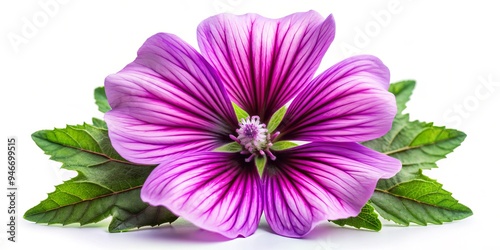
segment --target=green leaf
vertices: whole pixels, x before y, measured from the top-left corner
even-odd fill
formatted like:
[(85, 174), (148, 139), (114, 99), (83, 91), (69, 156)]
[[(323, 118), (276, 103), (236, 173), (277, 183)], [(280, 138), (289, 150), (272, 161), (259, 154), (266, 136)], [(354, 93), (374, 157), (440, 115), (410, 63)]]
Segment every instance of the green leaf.
[(444, 190), (438, 182), (420, 174), (420, 177), (412, 180), (382, 187), (377, 187), (370, 201), (380, 215), (399, 224), (407, 226), (412, 222), (420, 225), (435, 224), (441, 224), (444, 222), (449, 222), (462, 219), (472, 215), (472, 210), (460, 203), (452, 197), (450, 192)]
[(104, 87), (99, 87), (94, 90), (94, 94), (95, 102), (98, 107), (98, 110), (101, 112), (105, 113), (110, 110), (111, 110), (111, 108), (108, 102), (105, 91)]
[(436, 126), (431, 123), (415, 121), (410, 121), (408, 114), (400, 114), (405, 107), (415, 86), (415, 81), (404, 81), (390, 85), (389, 90), (395, 94), (398, 109), (398, 113), (393, 121), (392, 128), (387, 134), (379, 138), (362, 143), (366, 146), (400, 160), (403, 168), (392, 178), (379, 180), (375, 191), (369, 202), (381, 216), (402, 225), (416, 224), (425, 225), (429, 223), (436, 224), (462, 219), (472, 215), (472, 211), (452, 197), (451, 193), (443, 189), (441, 184), (421, 174), (423, 170), (437, 167), (436, 162), (444, 158), (461, 144), (467, 136), (462, 131)]
[(236, 142), (233, 142), (226, 144), (219, 147), (213, 150), (216, 152), (239, 152), (242, 150), (242, 146), (238, 143)]
[(416, 121), (409, 121), (409, 115), (397, 115), (393, 123), (391, 131), (382, 137), (369, 141), (363, 143), (364, 145), (373, 149), (391, 156), (401, 161), (403, 166), (402, 171), (414, 172), (419, 169), (428, 169), (437, 167), (436, 162), (444, 158), (462, 143), (466, 136), (463, 132), (453, 129), (448, 129), (444, 127), (439, 127), (435, 126), (431, 123), (427, 123)]
[(95, 127), (99, 128), (108, 130), (107, 125), (105, 121), (97, 118), (92, 118), (92, 123)]
[(261, 177), (263, 176), (263, 172), (267, 162), (267, 158), (264, 154), (264, 156), (258, 156), (254, 158), (255, 160), (255, 164), (258, 170), (258, 172)]
[(268, 126), (267, 124), (268, 133), (270, 134), (278, 127), (282, 120), (287, 110), (287, 106), (283, 106), (272, 115), (270, 119)]
[(249, 114), (235, 103), (233, 102), (232, 101), (233, 110), (234, 108), (238, 121), (241, 121), (241, 119), (245, 119), (249, 117)]
[(355, 217), (351, 217), (346, 219), (342, 219), (331, 221), (336, 224), (342, 226), (349, 225), (347, 226), (352, 226), (358, 229), (364, 228), (375, 231), (380, 231), (382, 227), (382, 224), (378, 218), (378, 214), (374, 210), (374, 209), (371, 205), (367, 203), (362, 209), (360, 213)]
[(291, 141), (287, 141), (283, 140), (285, 141), (280, 141), (273, 143), (273, 147), (272, 145), (271, 149), (276, 151), (280, 151), (292, 148), (300, 145), (296, 143)]
[(76, 126), (68, 126), (64, 129), (44, 130), (36, 132), (31, 136), (37, 145), (54, 160), (63, 163), (62, 167), (69, 170), (77, 171), (78, 175), (70, 180), (56, 186), (56, 190), (48, 195), (48, 198), (26, 212), (24, 218), (37, 223), (60, 224), (64, 225), (74, 223), (83, 225), (100, 221), (112, 215), (109, 232), (118, 232), (145, 226), (153, 226), (174, 221), (177, 217), (163, 207), (153, 207), (141, 201), (140, 190), (145, 180), (155, 166), (136, 165), (125, 160), (113, 149), (108, 137), (107, 130), (86, 124)]
[(398, 114), (401, 114), (404, 109), (406, 108), (406, 104), (409, 100), (412, 93), (415, 87), (416, 83), (414, 80), (405, 80), (407, 81), (402, 81), (390, 84), (389, 91), (395, 95), (396, 99)]

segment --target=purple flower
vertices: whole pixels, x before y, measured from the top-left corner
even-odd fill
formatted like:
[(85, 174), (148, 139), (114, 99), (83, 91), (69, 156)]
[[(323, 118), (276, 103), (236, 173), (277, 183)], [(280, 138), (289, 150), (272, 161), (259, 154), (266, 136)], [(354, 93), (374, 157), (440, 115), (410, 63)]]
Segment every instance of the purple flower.
[[(149, 38), (139, 50), (136, 59), (119, 72), (106, 78), (105, 89), (112, 109), (105, 116), (113, 146), (124, 158), (139, 164), (159, 164), (147, 179), (142, 189), (142, 199), (153, 205), (160, 205), (200, 227), (229, 237), (248, 236), (255, 232), (263, 212), (272, 230), (284, 236), (300, 237), (310, 232), (315, 225), (328, 219), (332, 220), (356, 216), (372, 194), (378, 179), (391, 177), (401, 169), (401, 163), (395, 159), (365, 147), (358, 143), (380, 137), (390, 130), (396, 112), (395, 97), (387, 91), (389, 84), (389, 70), (380, 60), (372, 56), (355, 56), (340, 62), (313, 78), (322, 58), (334, 37), (335, 27), (332, 15), (325, 19), (313, 11), (291, 15), (278, 19), (269, 19), (253, 14), (239, 16), (223, 14), (206, 19), (198, 26), (198, 38), (201, 54), (175, 35), (159, 33)], [(276, 131), (269, 131), (266, 126), (274, 113), (284, 105), (290, 105)], [(300, 141), (306, 144), (283, 150), (274, 150), (273, 145), (280, 141)], [(241, 153), (221, 152), (214, 149), (235, 141), (241, 145)], [(231, 101), (246, 111), (250, 117), (238, 121)], [(260, 176), (255, 159), (266, 156), (267, 162)]]

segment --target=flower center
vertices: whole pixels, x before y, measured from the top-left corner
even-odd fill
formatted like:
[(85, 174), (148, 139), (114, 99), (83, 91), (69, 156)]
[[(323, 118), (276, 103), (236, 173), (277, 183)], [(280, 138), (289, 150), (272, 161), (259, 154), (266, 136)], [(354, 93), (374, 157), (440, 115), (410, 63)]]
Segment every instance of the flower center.
[(279, 135), (279, 132), (275, 132), (272, 136), (269, 134), (265, 124), (260, 122), (260, 118), (257, 116), (252, 116), (245, 119), (242, 118), (239, 124), (240, 128), (235, 131), (238, 133), (238, 136), (230, 135), (230, 138), (237, 142), (241, 145), (243, 149), (240, 154), (250, 154), (250, 156), (244, 160), (249, 162), (256, 156), (263, 156), (267, 155), (271, 160), (275, 160), (277, 158), (271, 153), (270, 149), (273, 145), (272, 141)]

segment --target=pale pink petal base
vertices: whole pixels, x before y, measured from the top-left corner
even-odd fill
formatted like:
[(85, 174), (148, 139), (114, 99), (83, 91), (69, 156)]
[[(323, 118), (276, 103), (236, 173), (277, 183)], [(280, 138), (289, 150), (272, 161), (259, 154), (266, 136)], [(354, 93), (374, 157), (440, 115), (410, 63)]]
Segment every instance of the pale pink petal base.
[(240, 236), (246, 237), (256, 232), (262, 213), (262, 184), (253, 162), (247, 164), (239, 154), (207, 152), (186, 155), (177, 159), (160, 165), (150, 174), (141, 191), (141, 198), (146, 202), (156, 206), (164, 206), (174, 213), (200, 227), (207, 230), (219, 233), (229, 238), (234, 238)]
[(265, 170), (263, 178), (264, 184), (264, 210), (266, 218), (273, 231), (281, 235), (292, 237), (302, 237), (311, 231), (315, 225), (323, 221), (345, 218), (357, 215), (373, 193), (377, 182), (381, 178), (390, 178), (400, 170), (401, 164), (398, 160), (372, 150), (356, 143), (311, 143), (275, 154), (278, 160), (269, 162)]

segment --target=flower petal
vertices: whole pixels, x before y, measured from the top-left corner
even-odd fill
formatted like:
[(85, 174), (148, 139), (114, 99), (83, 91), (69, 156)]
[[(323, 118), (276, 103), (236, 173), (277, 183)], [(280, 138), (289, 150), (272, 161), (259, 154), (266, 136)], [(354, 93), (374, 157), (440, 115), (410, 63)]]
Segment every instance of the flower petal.
[(379, 178), (388, 178), (400, 171), (401, 163), (397, 160), (353, 142), (340, 143), (332, 142), (324, 142), (322, 143), (311, 143), (284, 151), (276, 152), (277, 160), (268, 162), (263, 176), (264, 186), (264, 210), (267, 221), (271, 227), (276, 233), (290, 237), (300, 237), (305, 235), (317, 224), (322, 221), (345, 218), (357, 215), (373, 193), (377, 182)]
[(254, 14), (248, 14), (240, 16), (229, 14), (221, 14), (207, 19), (198, 26), (198, 41), (203, 55), (207, 57), (218, 71), (233, 101), (234, 101), (251, 115), (259, 115), (262, 121), (267, 122), (274, 112), (293, 98), (310, 80), (318, 67), (323, 56), (334, 38), (335, 26), (331, 15), (325, 19), (316, 12), (311, 11), (303, 13), (297, 13), (278, 19), (270, 19)]
[(212, 149), (230, 141), (228, 135), (237, 128), (237, 120), (227, 93), (216, 72), (202, 56), (186, 43), (174, 35), (160, 33), (149, 38), (139, 50), (137, 58), (118, 73), (107, 77), (105, 83), (105, 90), (112, 110), (105, 115), (112, 144), (123, 157), (133, 162), (147, 164), (159, 164), (170, 155), (188, 150), (203, 150)]
[(174, 213), (200, 227), (207, 230), (219, 233), (229, 238), (240, 236), (247, 237), (255, 232), (259, 223), (263, 208), (261, 194), (262, 185), (256, 167), (251, 163), (246, 163), (239, 154), (229, 153), (203, 152), (205, 153), (189, 154), (167, 163), (159, 165), (150, 175), (142, 188), (141, 197), (144, 201), (156, 206), (164, 206)]
[(389, 70), (377, 57), (365, 56), (352, 57), (341, 62), (330, 68), (314, 79), (311, 84), (293, 100), (278, 129), (281, 133), (280, 140), (286, 140), (356, 142), (366, 141), (380, 137), (390, 130), (397, 110), (394, 95), (387, 91), (389, 84)]

